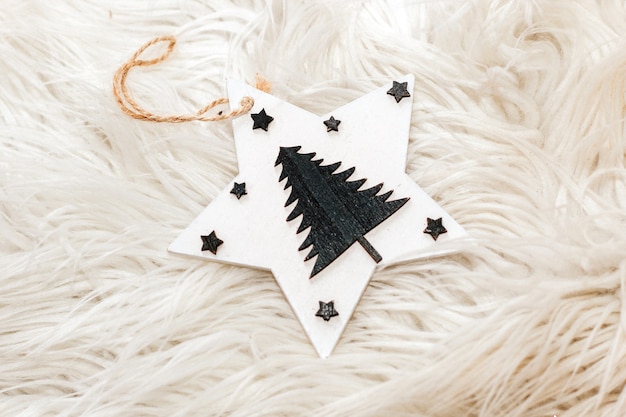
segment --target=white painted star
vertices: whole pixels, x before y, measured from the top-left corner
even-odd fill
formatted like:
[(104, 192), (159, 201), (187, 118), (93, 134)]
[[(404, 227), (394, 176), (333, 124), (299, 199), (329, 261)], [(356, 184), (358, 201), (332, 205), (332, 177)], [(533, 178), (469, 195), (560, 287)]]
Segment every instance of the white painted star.
[[(236, 149), (239, 163), (239, 174), (170, 246), (169, 251), (232, 264), (270, 270), (273, 274), (319, 355), (326, 358), (332, 352), (369, 281), (376, 267), (442, 253), (440, 245), (447, 240), (464, 236), (466, 232), (405, 173), (412, 100), (397, 101), (387, 93), (392, 82), (371, 93), (332, 112), (342, 123), (340, 131), (329, 134), (323, 122), (330, 114), (318, 116), (237, 81), (231, 81), (227, 84), (230, 103), (239, 103), (244, 96), (252, 97), (255, 103), (252, 113), (259, 114), (263, 108), (273, 119), (267, 130), (253, 128), (253, 121), (248, 114), (233, 120)], [(296, 233), (302, 217), (286, 222), (295, 205), (284, 207), (291, 190), (285, 190), (285, 181), (279, 182), (282, 167), (275, 164), (280, 148), (301, 146), (301, 153), (316, 153), (314, 160), (323, 159), (323, 165), (342, 162), (336, 173), (355, 167), (350, 180), (367, 179), (361, 190), (385, 183), (379, 194), (392, 191), (389, 201), (409, 197), (409, 201), (365, 235), (367, 240), (383, 258), (378, 265), (360, 244), (353, 244), (316, 276), (309, 279), (316, 258), (304, 261), (310, 249), (298, 251), (311, 229)], [(435, 241), (424, 231), (428, 218), (441, 219), (448, 232)], [(203, 250), (201, 237), (214, 230), (223, 242), (215, 254)], [(321, 301), (332, 300), (338, 315), (327, 321), (316, 315)], [(234, 182), (247, 184), (247, 198), (238, 199), (231, 194)], [(413, 91), (414, 77), (406, 76), (396, 81), (408, 83), (408, 91)]]

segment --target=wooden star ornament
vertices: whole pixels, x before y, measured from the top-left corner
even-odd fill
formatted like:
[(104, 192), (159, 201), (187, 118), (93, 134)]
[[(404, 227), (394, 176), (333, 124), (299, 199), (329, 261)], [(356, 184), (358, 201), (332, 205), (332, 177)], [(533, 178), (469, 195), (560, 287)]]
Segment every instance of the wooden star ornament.
[[(226, 187), (180, 236), (168, 248), (172, 252), (271, 271), (320, 357), (328, 357), (336, 345), (372, 275), (377, 267), (450, 252), (441, 246), (444, 241), (465, 236), (463, 228), (422, 190), (405, 172), (412, 100), (398, 100), (398, 95), (405, 97), (413, 88), (413, 76), (405, 76), (333, 111), (333, 121), (346, 120), (345, 126), (329, 134), (330, 114), (319, 116), (237, 81), (227, 82), (230, 103), (238, 103), (247, 95), (256, 101), (252, 113), (232, 120), (240, 172), (232, 181), (249, 186), (244, 198), (233, 198), (233, 185)], [(437, 241), (423, 231), (426, 220), (438, 219), (445, 224), (445, 236), (440, 229)], [(207, 231), (219, 228), (220, 251), (206, 250)], [(399, 85), (403, 91), (391, 97), (386, 93)]]

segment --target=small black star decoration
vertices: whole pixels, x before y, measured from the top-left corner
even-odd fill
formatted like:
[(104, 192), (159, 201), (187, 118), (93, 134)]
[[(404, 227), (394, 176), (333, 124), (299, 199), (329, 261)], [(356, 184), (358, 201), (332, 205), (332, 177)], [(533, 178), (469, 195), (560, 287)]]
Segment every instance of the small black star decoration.
[(399, 83), (395, 81), (393, 81), (393, 85), (391, 89), (387, 91), (387, 94), (390, 95), (394, 96), (396, 102), (400, 102), (403, 98), (407, 97), (411, 97), (407, 89), (408, 84), (407, 82)]
[(208, 250), (214, 254), (216, 254), (219, 246), (223, 244), (223, 241), (217, 237), (215, 231), (212, 231), (208, 236), (202, 235), (201, 238), (203, 243), (202, 252)]
[(338, 312), (334, 309), (334, 301), (331, 301), (327, 303), (323, 302), (324, 301), (319, 301), (319, 310), (314, 314), (318, 317), (322, 317), (325, 321), (329, 321), (332, 317), (334, 317), (338, 316)]
[(239, 200), (242, 196), (247, 195), (245, 182), (243, 183), (239, 183), (235, 182), (232, 189), (230, 193), (234, 195), (238, 198)]
[(254, 114), (256, 113), (250, 114), (254, 122), (253, 126), (253, 130), (259, 128), (267, 131), (269, 124), (275, 119), (271, 116), (267, 115), (264, 108), (258, 113)]
[(337, 120), (332, 116), (327, 120), (323, 122), (326, 126), (327, 128), (327, 132), (334, 131), (338, 131), (338, 127), (341, 122), (341, 120)]
[(427, 224), (428, 224), (426, 228), (423, 232), (432, 236), (435, 241), (436, 241), (440, 234), (447, 233), (446, 229), (442, 223), (442, 218), (435, 219), (427, 218)]

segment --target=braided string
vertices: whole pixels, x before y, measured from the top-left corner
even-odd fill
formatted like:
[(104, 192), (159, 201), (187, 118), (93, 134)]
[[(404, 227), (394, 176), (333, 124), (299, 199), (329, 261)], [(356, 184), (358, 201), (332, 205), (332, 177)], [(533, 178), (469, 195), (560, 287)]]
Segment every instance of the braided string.
[[(134, 68), (154, 65), (168, 59), (176, 44), (176, 38), (170, 35), (158, 37), (146, 43), (134, 53), (132, 57), (115, 72), (113, 79), (113, 91), (115, 99), (123, 112), (136, 119), (157, 122), (179, 123), (193, 121), (203, 121), (210, 122), (224, 120), (237, 117), (250, 111), (255, 103), (251, 97), (242, 97), (240, 107), (228, 113), (209, 117), (204, 114), (218, 105), (226, 104), (230, 101), (226, 98), (218, 98), (193, 114), (164, 116), (155, 114), (141, 107), (132, 96), (127, 85), (127, 78), (130, 71)], [(167, 49), (163, 54), (153, 59), (147, 60), (140, 59), (141, 55), (150, 47), (161, 42), (167, 42)], [(271, 85), (257, 75), (257, 88), (267, 92)]]

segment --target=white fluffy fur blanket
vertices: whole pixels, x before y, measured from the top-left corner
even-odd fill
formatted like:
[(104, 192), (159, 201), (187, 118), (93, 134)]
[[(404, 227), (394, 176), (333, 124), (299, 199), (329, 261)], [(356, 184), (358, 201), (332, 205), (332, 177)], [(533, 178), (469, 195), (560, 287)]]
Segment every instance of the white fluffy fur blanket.
[[(0, 18), (0, 416), (161, 416), (348, 416), (623, 417), (626, 413), (626, 172), (625, 165), (626, 9), (621, 0), (272, 1), (220, 0), (2, 0)], [(235, 175), (237, 168), (230, 122), (172, 124), (137, 121), (120, 112), (110, 88), (114, 71), (150, 38), (174, 34), (179, 42), (171, 58), (157, 66), (133, 70), (128, 83), (143, 106), (163, 115), (190, 112), (225, 94), (224, 79), (229, 76), (252, 82), (257, 72), (273, 83), (272, 94), (318, 114), (332, 110), (403, 74), (416, 75), (407, 173), (470, 232), (476, 244), (459, 247), (459, 254), (398, 265), (376, 273), (331, 358), (319, 360), (270, 273), (170, 255), (165, 248)]]

